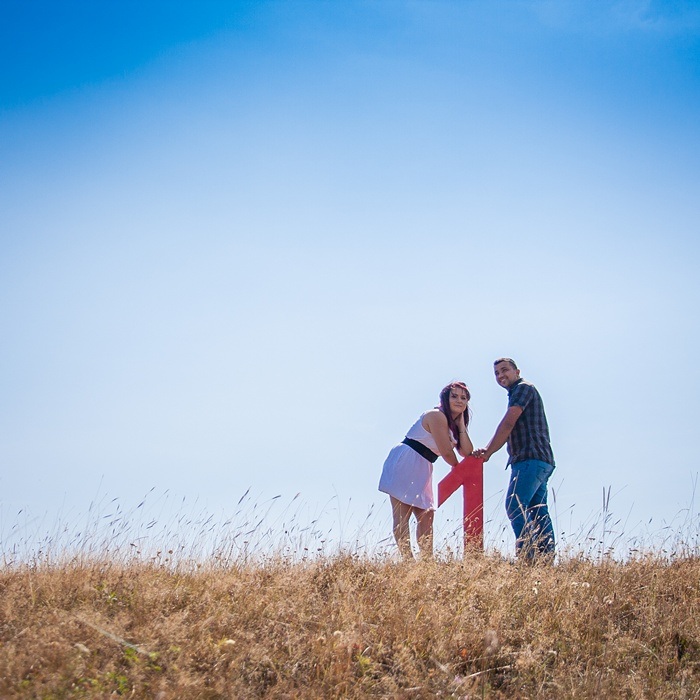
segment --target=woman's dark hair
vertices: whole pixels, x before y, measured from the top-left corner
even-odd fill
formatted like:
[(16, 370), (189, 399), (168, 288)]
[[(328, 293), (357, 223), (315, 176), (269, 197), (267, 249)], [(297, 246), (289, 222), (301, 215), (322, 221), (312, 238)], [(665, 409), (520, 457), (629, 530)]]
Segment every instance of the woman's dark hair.
[(459, 436), (457, 427), (455, 421), (452, 417), (449, 402), (450, 393), (453, 388), (458, 388), (466, 392), (467, 400), (467, 406), (464, 411), (464, 416), (465, 428), (469, 423), (470, 411), (468, 403), (471, 397), (467, 385), (462, 382), (456, 381), (449, 384), (442, 389), (440, 393), (440, 408), (446, 417), (448, 422), (448, 426), (455, 439), (459, 441)]

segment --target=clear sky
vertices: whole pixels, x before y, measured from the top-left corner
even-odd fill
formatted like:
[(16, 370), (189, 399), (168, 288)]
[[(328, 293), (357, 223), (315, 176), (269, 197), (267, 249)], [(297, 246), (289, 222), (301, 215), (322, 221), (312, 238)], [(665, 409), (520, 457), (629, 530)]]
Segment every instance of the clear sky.
[[(472, 439), (483, 447), (506, 409), (506, 394), (492, 379), (493, 359), (511, 355), (544, 395), (558, 467), (553, 477), (555, 526), (562, 541), (584, 541), (603, 516), (623, 547), (640, 535), (668, 544), (668, 533), (697, 534), (695, 398), (698, 394), (700, 197), (700, 9), (695, 2), (644, 0), (529, 0), (193, 2), (44, 2), (5, 0), (0, 7), (0, 524), (3, 550), (42, 538), (43, 532), (121, 511), (155, 520), (179, 509), (234, 520), (265, 508), (276, 526), (325, 519), (329, 539), (380, 542), (389, 536), (389, 502), (376, 489), (383, 458), (448, 381), (461, 378), (472, 388)], [(486, 465), (487, 542), (509, 549), (502, 502), (507, 480), (505, 449)], [(457, 496), (435, 518), (439, 542), (453, 531), (460, 505)], [(436, 480), (448, 470), (439, 460)]]

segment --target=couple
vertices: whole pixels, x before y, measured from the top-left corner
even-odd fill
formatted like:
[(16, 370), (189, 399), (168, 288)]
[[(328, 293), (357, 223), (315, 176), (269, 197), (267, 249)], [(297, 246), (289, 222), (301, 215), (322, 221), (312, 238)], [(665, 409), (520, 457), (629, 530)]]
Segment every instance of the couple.
[(440, 406), (424, 413), (410, 429), (402, 443), (394, 447), (385, 461), (378, 489), (389, 494), (392, 508), (394, 536), (402, 557), (412, 559), (409, 528), (409, 516), (414, 515), (417, 522), (417, 545), (430, 557), (433, 552), (433, 527), (434, 505), (432, 478), (433, 464), (440, 456), (453, 468), (458, 462), (454, 449), (463, 457), (472, 454), (486, 461), (507, 442), (511, 475), (506, 498), (506, 511), (516, 536), (516, 554), (530, 561), (540, 554), (550, 562), (554, 555), (554, 533), (547, 505), (547, 482), (554, 469), (554, 461), (542, 399), (534, 385), (521, 378), (517, 364), (510, 358), (500, 358), (493, 363), (496, 382), (508, 391), (508, 408), (486, 448), (475, 450), (468, 434), (470, 392), (463, 382), (453, 382), (440, 391)]

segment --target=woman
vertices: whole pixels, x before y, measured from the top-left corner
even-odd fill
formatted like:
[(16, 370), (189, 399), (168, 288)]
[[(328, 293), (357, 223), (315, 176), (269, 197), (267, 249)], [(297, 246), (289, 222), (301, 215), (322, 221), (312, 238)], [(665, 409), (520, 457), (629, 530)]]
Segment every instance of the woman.
[(433, 529), (434, 501), (432, 480), (433, 464), (440, 455), (452, 468), (458, 463), (454, 448), (465, 458), (474, 450), (468, 434), (470, 392), (463, 382), (452, 382), (441, 390), (439, 406), (422, 414), (408, 432), (404, 441), (392, 449), (384, 464), (378, 490), (389, 494), (392, 508), (393, 524), (393, 533), (402, 557), (409, 558), (413, 557), (410, 543), (409, 520), (413, 513), (417, 522), (417, 541), (419, 549), (429, 556), (433, 554)]

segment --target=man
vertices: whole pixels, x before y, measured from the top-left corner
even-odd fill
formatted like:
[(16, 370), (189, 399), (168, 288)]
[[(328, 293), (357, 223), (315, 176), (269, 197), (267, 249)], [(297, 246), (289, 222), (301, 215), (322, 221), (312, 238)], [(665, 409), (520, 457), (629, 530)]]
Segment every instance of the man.
[(475, 455), (483, 458), (485, 462), (507, 442), (511, 475), (506, 500), (506, 511), (516, 536), (516, 555), (533, 562), (537, 555), (544, 555), (550, 562), (554, 555), (555, 540), (552, 524), (547, 505), (547, 483), (555, 467), (548, 425), (541, 397), (535, 386), (520, 377), (520, 371), (513, 359), (501, 358), (494, 362), (494, 372), (497, 383), (508, 391), (508, 409), (486, 448), (475, 451)]

